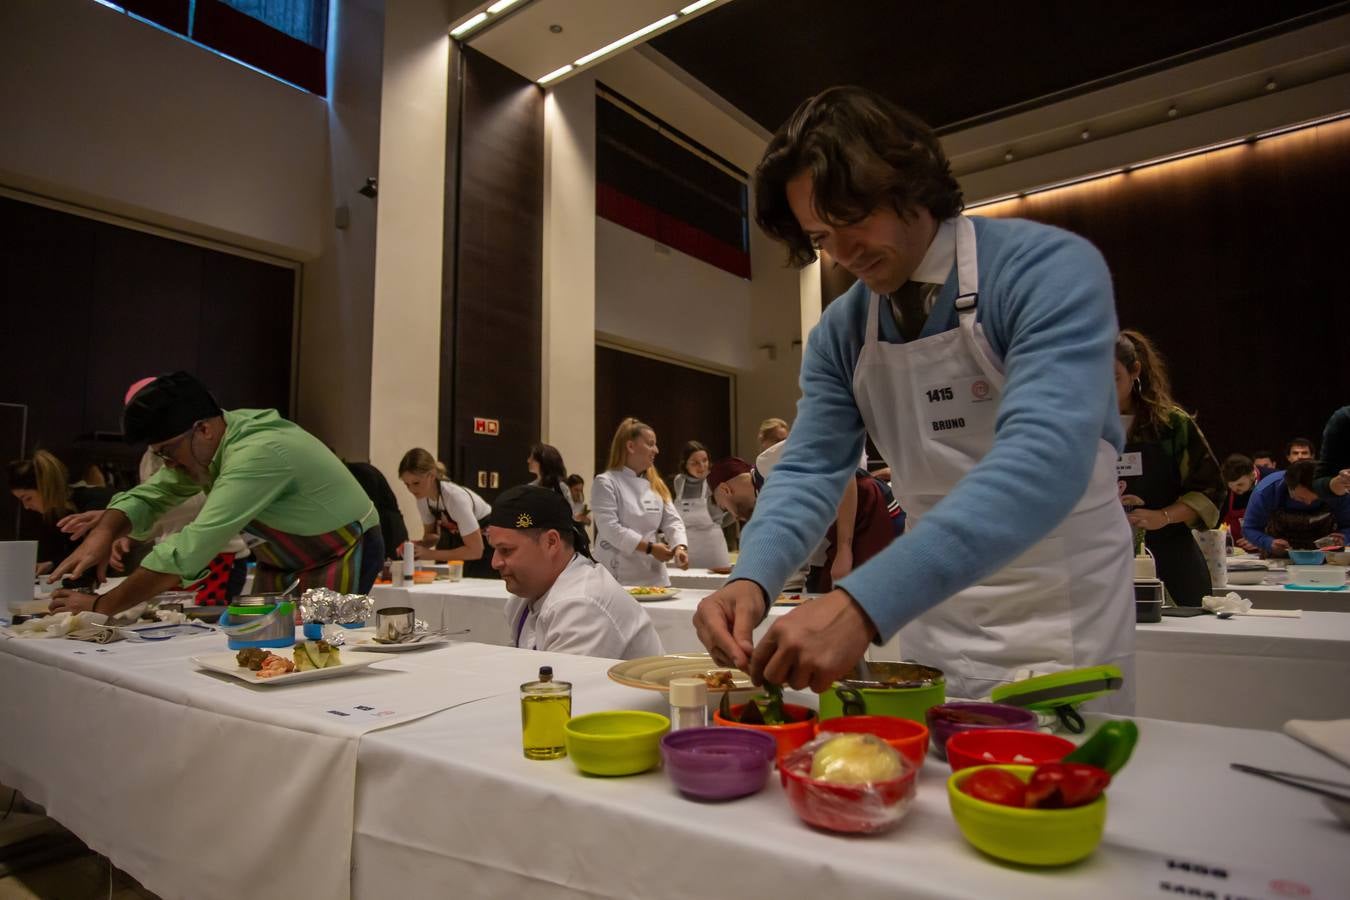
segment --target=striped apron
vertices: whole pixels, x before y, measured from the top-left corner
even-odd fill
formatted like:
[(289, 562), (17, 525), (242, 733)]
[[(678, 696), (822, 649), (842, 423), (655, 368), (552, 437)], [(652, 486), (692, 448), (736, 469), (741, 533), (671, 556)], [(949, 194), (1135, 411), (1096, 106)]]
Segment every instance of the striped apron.
[(280, 531), (253, 520), (242, 530), (246, 533), (262, 539), (265, 543), (255, 545), (250, 549), (257, 563), (251, 593), (267, 593), (284, 590), (293, 580), (300, 579), (299, 590), (322, 586), (345, 594), (357, 591), (362, 559), (362, 540), (364, 529), (360, 520), (354, 521), (336, 530), (312, 536), (298, 536)]

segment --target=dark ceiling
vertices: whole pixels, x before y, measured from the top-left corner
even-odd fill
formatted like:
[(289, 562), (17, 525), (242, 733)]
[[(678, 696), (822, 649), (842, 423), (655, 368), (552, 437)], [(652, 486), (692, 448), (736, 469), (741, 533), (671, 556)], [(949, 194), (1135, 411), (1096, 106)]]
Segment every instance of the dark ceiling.
[(1108, 83), (1133, 70), (1165, 67), (1347, 11), (1350, 4), (1311, 0), (1270, 0), (1257, 4), (1200, 0), (1143, 0), (1107, 3), (1066, 0), (931, 0), (921, 3), (908, 0), (734, 0), (652, 40), (655, 48), (771, 132), (777, 129), (801, 100), (830, 85), (852, 83), (881, 92), (941, 130), (946, 130)]

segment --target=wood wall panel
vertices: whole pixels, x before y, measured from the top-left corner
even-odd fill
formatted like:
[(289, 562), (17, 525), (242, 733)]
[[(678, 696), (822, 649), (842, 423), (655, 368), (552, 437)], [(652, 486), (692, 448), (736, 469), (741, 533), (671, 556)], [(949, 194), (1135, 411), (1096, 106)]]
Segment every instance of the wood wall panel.
[[(442, 357), (442, 392), (451, 398), (440, 425), (442, 459), (450, 466), (452, 479), (477, 488), (476, 471), (498, 471), (502, 488), (529, 480), (524, 462), (530, 445), (539, 439), (541, 390), (543, 174), (543, 93), (537, 86), (477, 51), (463, 49), (459, 101), (458, 184), (448, 193), (447, 214), (457, 210), (456, 218), (447, 222), (447, 235), (455, 234), (454, 289), (445, 293), (443, 315), (450, 323)], [(499, 437), (473, 435), (473, 417), (496, 418), (502, 423)], [(490, 501), (495, 490), (482, 491)]]
[(712, 462), (727, 456), (731, 453), (731, 397), (733, 386), (730, 376), (712, 373), (604, 346), (596, 346), (596, 420), (595, 424), (596, 472), (604, 471), (614, 433), (620, 421), (630, 416), (639, 418), (655, 430), (660, 451), (656, 467), (669, 479), (678, 469), (682, 447), (687, 441), (696, 440), (707, 446)]
[(1137, 328), (1154, 338), (1170, 363), (1177, 399), (1195, 413), (1217, 456), (1281, 446), (1292, 436), (1319, 438), (1329, 413), (1350, 401), (1350, 357), (1344, 325), (1346, 243), (1340, 217), (1350, 201), (1350, 121), (1341, 121), (983, 208), (974, 215), (1024, 217), (1065, 228), (1088, 238), (1101, 250), (1111, 268), (1121, 326)]
[[(0, 401), (28, 404), (30, 421), (22, 456), (44, 447), (63, 459), (78, 477), (88, 462), (107, 462), (132, 474), (141, 450), (116, 441), (125, 389), (137, 378), (175, 369), (194, 371), (208, 384), (224, 407), (273, 407), (289, 415), (294, 307), (294, 270), (0, 196), (0, 331), (6, 336), (0, 356)], [(0, 540), (14, 537), (16, 505), (8, 489), (0, 492)], [(11, 418), (5, 417), (4, 460), (17, 453)]]

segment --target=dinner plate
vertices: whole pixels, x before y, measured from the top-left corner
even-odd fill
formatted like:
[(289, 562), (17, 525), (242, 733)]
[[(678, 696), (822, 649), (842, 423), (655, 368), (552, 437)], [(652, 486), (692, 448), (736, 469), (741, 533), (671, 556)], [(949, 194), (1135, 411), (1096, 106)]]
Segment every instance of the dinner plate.
[(191, 661), (202, 669), (230, 676), (247, 683), (268, 686), (337, 677), (353, 674), (381, 661), (378, 657), (368, 657), (362, 652), (341, 655), (341, 664), (337, 666), (293, 672), (268, 678), (259, 678), (258, 673), (238, 665), (234, 651), (215, 654), (191, 657)]
[(377, 642), (371, 638), (349, 645), (349, 649), (361, 652), (380, 653), (391, 653), (410, 652), (449, 645), (453, 642), (449, 636), (433, 636), (416, 642), (387, 644)]
[(716, 665), (709, 654), (690, 652), (647, 657), (620, 662), (609, 669), (607, 674), (613, 680), (624, 685), (644, 689), (668, 692), (670, 680), (677, 678), (703, 678), (712, 672), (731, 671), (734, 686), (730, 688), (709, 688), (709, 693), (721, 693), (727, 690), (751, 690), (754, 686), (748, 675), (738, 670)]
[[(629, 592), (634, 598), (640, 602), (651, 602), (671, 599), (679, 594), (680, 590), (676, 588), (636, 587), (626, 587), (625, 590)], [(649, 591), (652, 593), (635, 594), (634, 591)]]

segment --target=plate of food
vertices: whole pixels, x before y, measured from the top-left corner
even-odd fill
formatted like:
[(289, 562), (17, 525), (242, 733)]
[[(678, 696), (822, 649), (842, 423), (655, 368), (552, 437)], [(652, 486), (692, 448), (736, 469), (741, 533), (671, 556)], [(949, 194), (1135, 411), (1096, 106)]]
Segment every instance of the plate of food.
[(676, 588), (652, 586), (632, 586), (624, 589), (640, 602), (647, 602), (671, 599), (679, 594), (680, 590)]
[(670, 680), (677, 678), (703, 678), (707, 681), (709, 693), (724, 693), (728, 691), (753, 690), (754, 686), (749, 676), (740, 670), (716, 665), (708, 653), (687, 652), (640, 658), (621, 662), (610, 668), (607, 674), (612, 680), (630, 687), (668, 692)]
[(352, 674), (380, 661), (379, 657), (358, 653), (343, 659), (337, 648), (324, 641), (307, 641), (296, 644), (289, 654), (256, 648), (247, 648), (236, 653), (227, 652), (194, 657), (190, 660), (202, 669), (227, 675), (251, 684), (272, 685), (315, 680)]
[(453, 636), (468, 634), (471, 629), (464, 629), (456, 631), (434, 632), (416, 631), (408, 639), (401, 641), (385, 641), (370, 637), (352, 644), (351, 649), (358, 652), (388, 653), (411, 652), (451, 644)]

